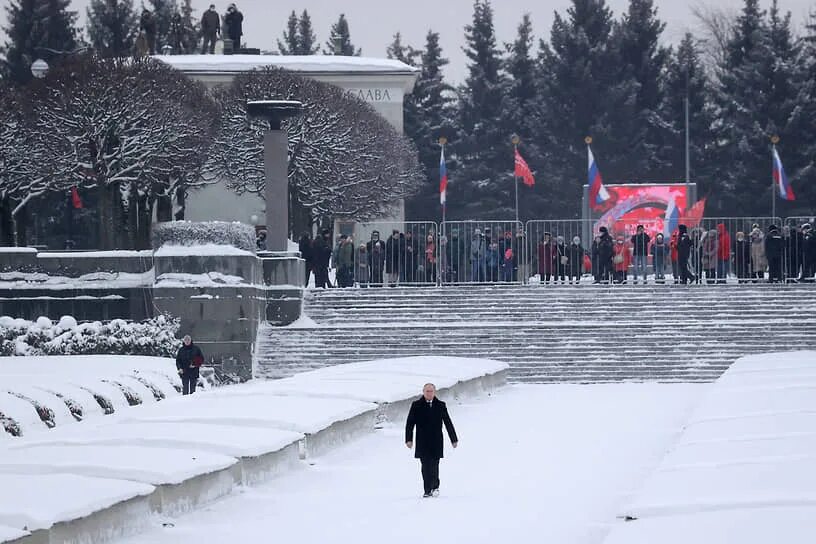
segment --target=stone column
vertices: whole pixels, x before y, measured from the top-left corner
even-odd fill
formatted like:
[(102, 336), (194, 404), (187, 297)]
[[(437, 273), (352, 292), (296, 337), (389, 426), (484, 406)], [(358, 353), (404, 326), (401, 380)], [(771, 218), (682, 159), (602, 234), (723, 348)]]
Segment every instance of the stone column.
[(271, 130), (265, 134), (264, 143), (264, 159), (266, 180), (265, 189), (266, 213), (267, 247), (269, 251), (288, 251), (288, 226), (289, 222), (288, 211), (288, 140), (286, 132), (281, 130)]

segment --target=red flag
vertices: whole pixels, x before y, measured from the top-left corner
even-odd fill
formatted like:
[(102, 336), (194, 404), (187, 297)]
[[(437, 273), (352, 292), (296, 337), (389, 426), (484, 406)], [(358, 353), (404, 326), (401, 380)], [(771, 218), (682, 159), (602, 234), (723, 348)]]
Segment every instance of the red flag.
[(516, 148), (515, 153), (515, 169), (514, 173), (515, 177), (522, 177), (524, 184), (530, 187), (534, 186), (535, 182), (533, 175), (527, 163), (526, 163)]
[(81, 200), (76, 186), (71, 187), (71, 196), (73, 207), (76, 209), (83, 209), (83, 204)]
[(703, 218), (705, 209), (706, 199), (705, 197), (695, 203), (687, 212), (681, 212), (681, 217), (680, 222), (685, 224), (690, 228), (698, 226), (701, 222)]

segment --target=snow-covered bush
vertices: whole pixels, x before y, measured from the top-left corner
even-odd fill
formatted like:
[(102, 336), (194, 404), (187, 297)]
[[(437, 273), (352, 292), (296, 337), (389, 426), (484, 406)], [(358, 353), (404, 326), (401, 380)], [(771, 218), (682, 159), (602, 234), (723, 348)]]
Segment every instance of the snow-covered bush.
[(254, 253), (256, 249), (256, 241), (255, 230), (252, 226), (236, 222), (222, 222), (218, 221), (202, 222), (175, 221), (157, 224), (153, 231), (153, 248), (157, 249), (164, 245), (191, 246), (211, 244), (231, 246)]
[(161, 315), (155, 318), (141, 322), (132, 322), (119, 319), (106, 322), (92, 322), (79, 324), (71, 317), (65, 316), (55, 325), (51, 321), (41, 318), (34, 322), (0, 316), (0, 355), (8, 356), (19, 355), (77, 355), (100, 354), (137, 355), (167, 357), (174, 357), (182, 342), (176, 338), (180, 325), (179, 319)]

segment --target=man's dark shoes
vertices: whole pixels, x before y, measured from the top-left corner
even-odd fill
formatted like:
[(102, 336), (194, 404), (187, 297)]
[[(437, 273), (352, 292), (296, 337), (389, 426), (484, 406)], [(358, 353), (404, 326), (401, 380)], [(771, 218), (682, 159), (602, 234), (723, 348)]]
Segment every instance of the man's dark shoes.
[(426, 492), (423, 494), (423, 498), (428, 498), (432, 497), (432, 493), (430, 492)]

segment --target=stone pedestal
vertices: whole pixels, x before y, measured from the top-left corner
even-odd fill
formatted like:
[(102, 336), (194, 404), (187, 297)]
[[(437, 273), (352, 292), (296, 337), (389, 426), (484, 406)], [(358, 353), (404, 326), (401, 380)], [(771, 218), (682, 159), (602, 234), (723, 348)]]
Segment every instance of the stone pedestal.
[(266, 211), (267, 246), (270, 251), (277, 252), (286, 251), (288, 247), (288, 227), (289, 223), (288, 210), (288, 136), (283, 130), (271, 130), (265, 134), (264, 143), (264, 158), (266, 181), (265, 189)]

